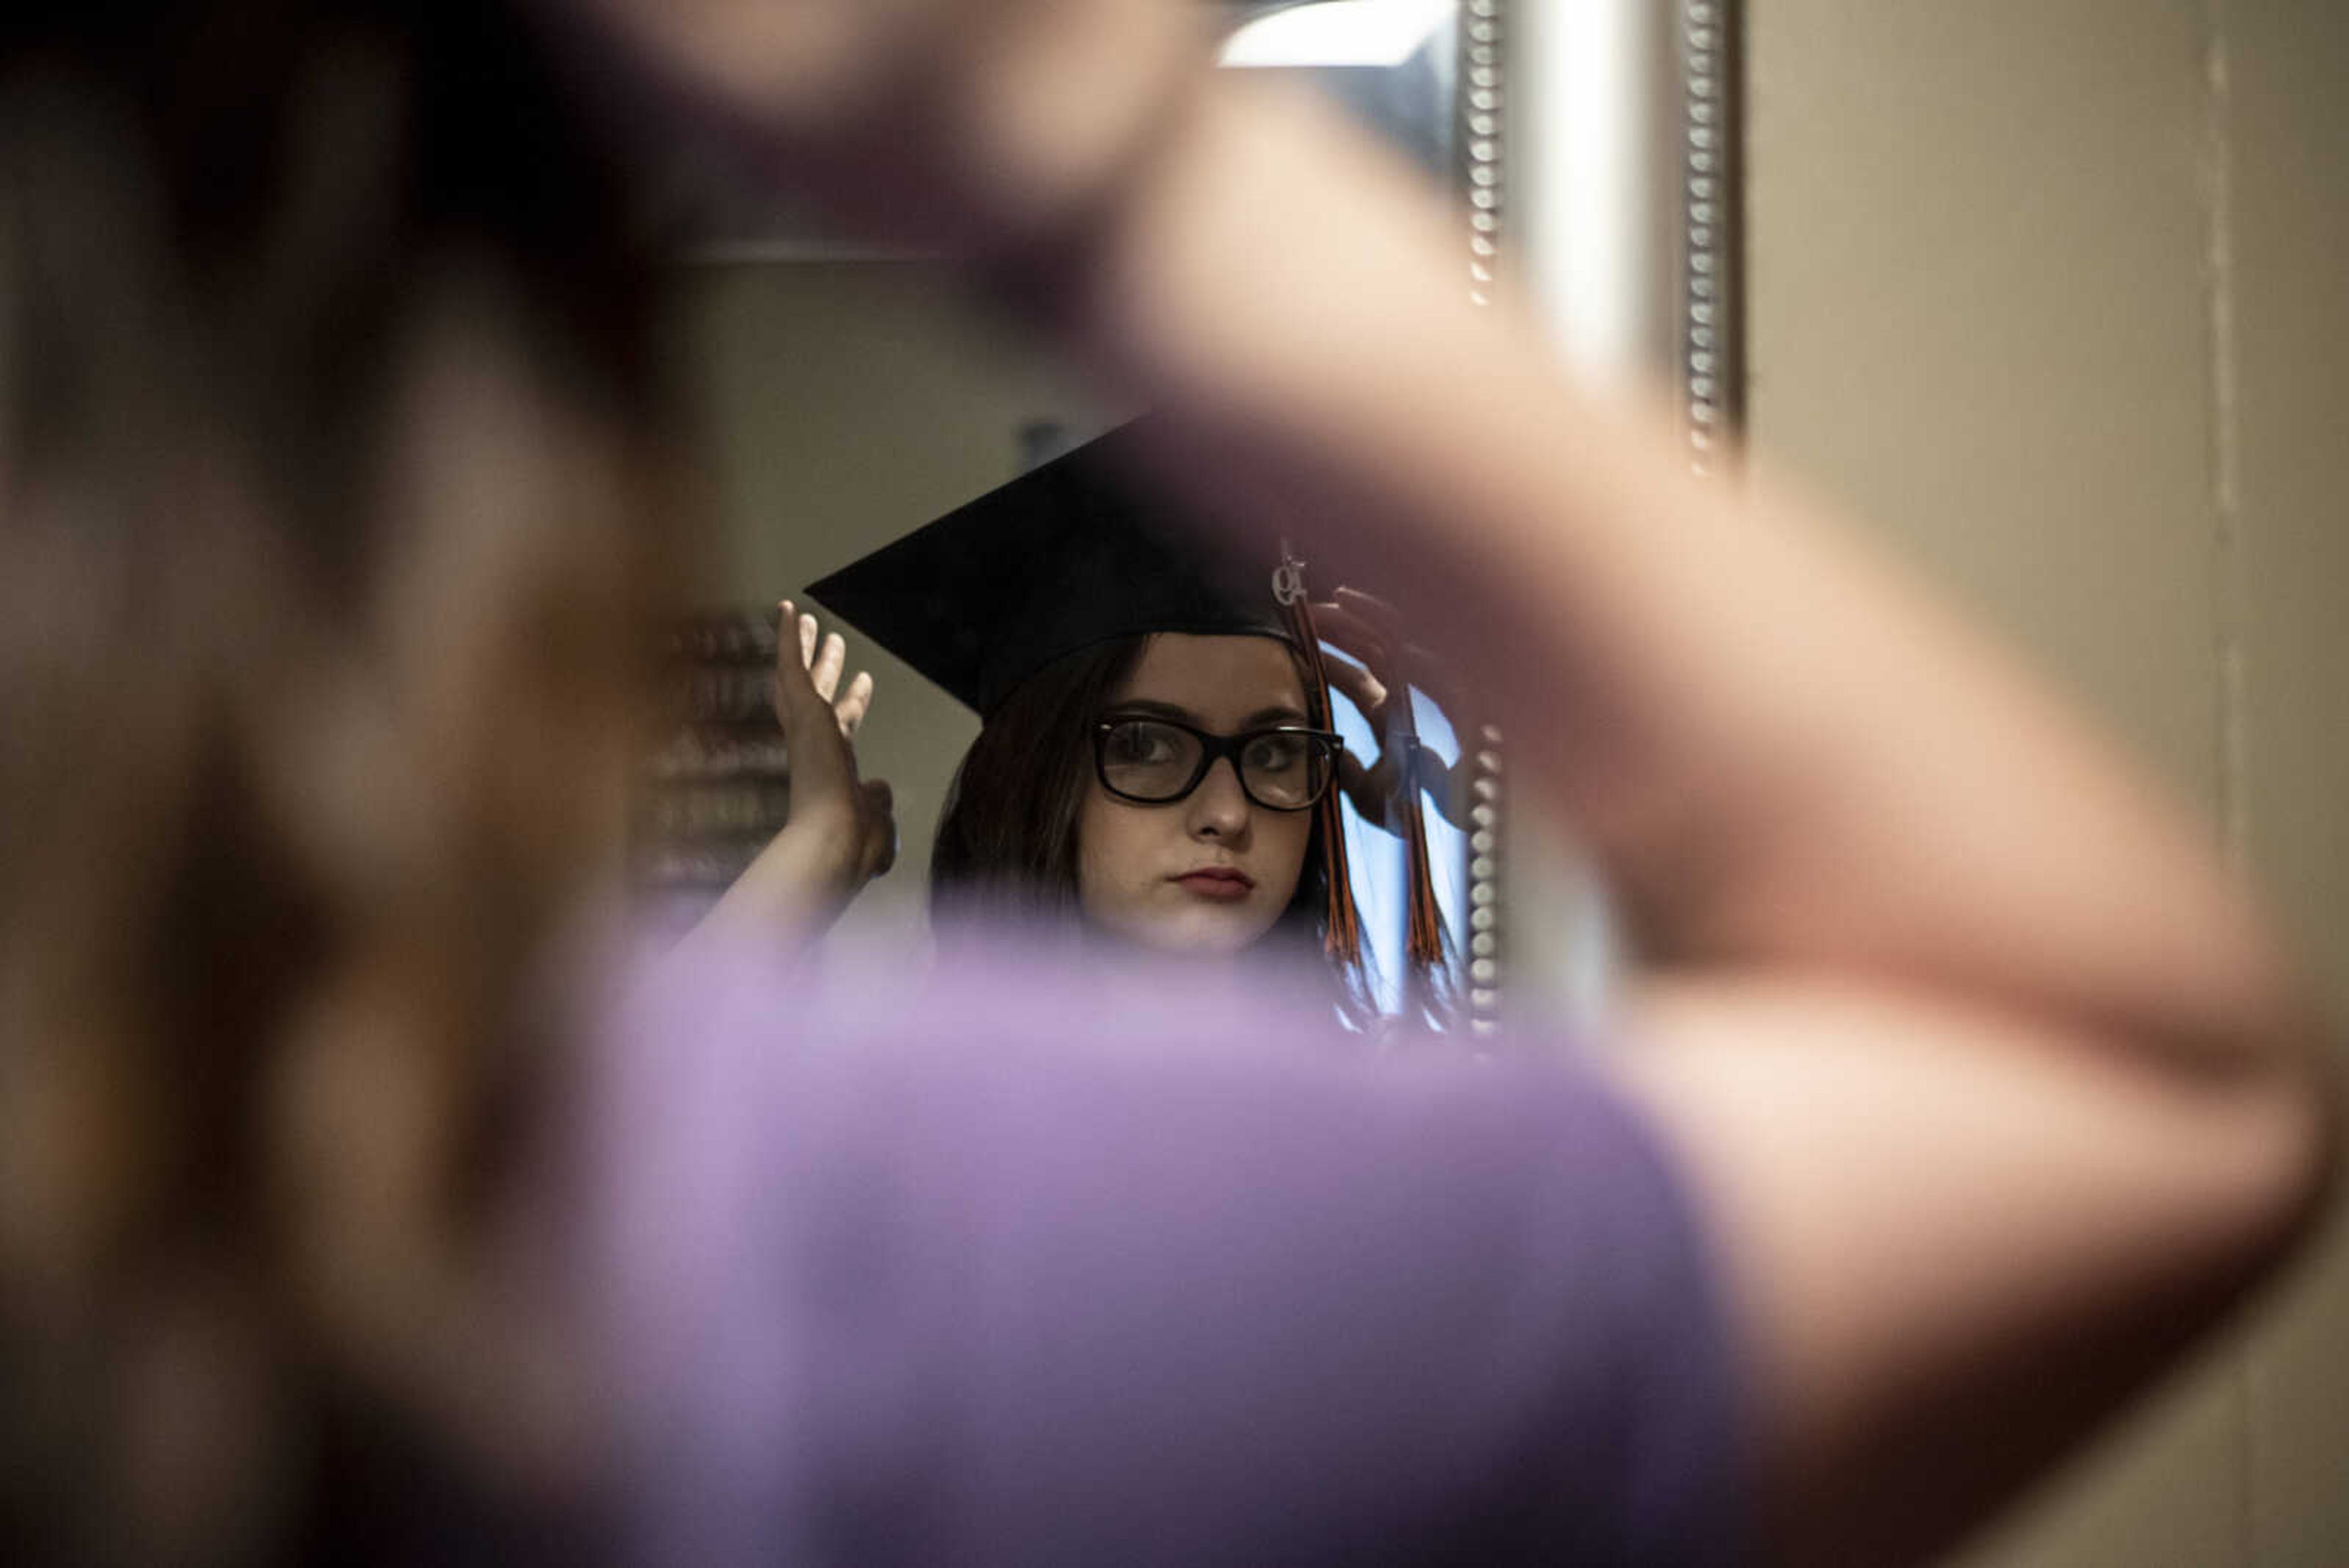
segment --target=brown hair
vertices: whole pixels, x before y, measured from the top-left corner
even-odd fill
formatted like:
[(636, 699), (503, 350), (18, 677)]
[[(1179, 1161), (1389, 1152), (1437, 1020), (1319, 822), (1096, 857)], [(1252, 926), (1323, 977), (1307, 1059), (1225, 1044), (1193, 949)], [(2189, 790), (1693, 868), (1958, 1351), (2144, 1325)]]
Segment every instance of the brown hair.
[[(1090, 731), (1138, 665), (1151, 639), (1137, 636), (1110, 639), (1066, 655), (1019, 685), (987, 720), (953, 778), (934, 845), (930, 877), (932, 905), (946, 919), (993, 929), (1006, 919), (1076, 929), (1079, 920), (1079, 833), (1081, 808), (1094, 780)], [(1318, 813), (1297, 890), (1268, 939), (1277, 948), (1320, 955), (1329, 904), (1329, 869)], [(1340, 1014), (1359, 1023), (1373, 1012), (1363, 962), (1328, 961)]]
[(474, 0), (381, 5), (100, 0), (11, 8), (0, 25), (0, 1559), (250, 1561), (322, 1553), (319, 1475), (345, 1474), (352, 1434), (450, 1433), (520, 1465), (561, 1422), (523, 1389), (478, 1287), (487, 1195), (543, 1065), (515, 1022), (520, 981), (591, 872), (616, 857), (622, 778), (662, 479), (648, 273), (626, 243), (628, 191), (508, 7)]
[(1080, 813), (1093, 779), (1087, 730), (1133, 673), (1148, 644), (1147, 637), (1127, 637), (1097, 643), (1063, 657), (1017, 686), (988, 719), (953, 776), (934, 845), (929, 882), (934, 903), (959, 914), (1048, 921), (1074, 919), (1078, 907)]

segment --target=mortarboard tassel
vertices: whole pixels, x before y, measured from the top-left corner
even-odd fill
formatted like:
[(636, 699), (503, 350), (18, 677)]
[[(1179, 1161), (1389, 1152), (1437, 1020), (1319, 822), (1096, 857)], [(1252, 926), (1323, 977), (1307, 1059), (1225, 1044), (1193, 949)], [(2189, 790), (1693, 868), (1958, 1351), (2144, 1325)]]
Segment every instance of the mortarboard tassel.
[(1408, 890), (1407, 961), (1414, 981), (1425, 993), (1433, 995), (1432, 974), (1445, 958), (1441, 915), (1433, 889), (1421, 774), (1425, 760), (1417, 730), (1410, 687), (1398, 665), (1388, 712), (1404, 759), (1399, 800), (1394, 805), (1402, 816)]
[[(1352, 891), (1342, 814), (1341, 791), (1333, 786), (1324, 792), (1317, 806), (1323, 845), (1328, 887), (1325, 950), (1331, 959), (1347, 965), (1359, 961), (1361, 950), (1359, 916)], [(1333, 727), (1333, 713), (1319, 641), (1313, 624), (1304, 584), (1304, 563), (1293, 556), (1284, 538), (1281, 563), (1273, 575), (1273, 590), (1297, 647), (1303, 652), (1309, 678), (1309, 696), (1314, 724), (1326, 729)]]
[(1405, 806), (1407, 829), (1407, 875), (1409, 878), (1409, 903), (1408, 957), (1415, 968), (1431, 968), (1443, 962), (1444, 955), (1441, 917), (1433, 888), (1424, 815), (1416, 776), (1422, 753), (1415, 735), (1409, 741), (1412, 798)]

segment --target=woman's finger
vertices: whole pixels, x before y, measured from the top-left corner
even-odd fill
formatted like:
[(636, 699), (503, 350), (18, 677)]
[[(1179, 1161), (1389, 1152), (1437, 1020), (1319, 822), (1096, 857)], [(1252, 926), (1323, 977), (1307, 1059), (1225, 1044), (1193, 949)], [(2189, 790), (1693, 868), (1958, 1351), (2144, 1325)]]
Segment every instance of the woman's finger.
[(1383, 599), (1354, 588), (1336, 588), (1332, 603), (1314, 606), (1316, 629), (1324, 631), (1340, 648), (1363, 659), (1388, 688), (1400, 687), (1398, 650), (1408, 668), (1408, 683), (1431, 698), (1460, 733), (1468, 733), (1481, 718), (1446, 664), (1423, 646), (1405, 640), (1401, 614)]
[(836, 630), (825, 637), (812, 667), (812, 679), (818, 696), (828, 703), (833, 702), (844, 666), (845, 654), (844, 639)]
[(1340, 753), (1338, 766), (1338, 784), (1345, 799), (1350, 802), (1365, 822), (1379, 828), (1388, 826), (1391, 817), (1396, 770), (1390, 760), (1382, 756), (1374, 766), (1367, 766), (1350, 753)]
[(1388, 689), (1369, 669), (1342, 655), (1324, 653), (1323, 670), (1330, 685), (1350, 701), (1375, 728), (1388, 699)]
[[(783, 733), (795, 798), (814, 799), (835, 789), (843, 789), (855, 777), (853, 755), (840, 734), (832, 706), (818, 696), (807, 668), (789, 656), (787, 644), (780, 648), (773, 680), (775, 714)], [(801, 617), (802, 627), (812, 626), (812, 617)]]
[(795, 679), (804, 679), (803, 661), (795, 663), (789, 653), (792, 643), (792, 630), (796, 623), (795, 609), (791, 600), (779, 601), (779, 628), (775, 663), (771, 680), (771, 702), (778, 725), (788, 733), (792, 724), (791, 713)]
[(801, 720), (804, 708), (816, 701), (808, 672), (802, 661), (792, 658), (789, 641), (780, 643), (772, 680), (775, 714), (779, 724), (788, 736)]
[[(1460, 762), (1447, 768), (1439, 766), (1423, 784), (1424, 791), (1446, 823), (1464, 834), (1472, 829), (1471, 793), (1475, 774), (1471, 765), (1471, 754), (1464, 754)], [(1476, 760), (1489, 765), (1495, 759), (1490, 752), (1475, 754)]]
[(1312, 606), (1314, 629), (1318, 638), (1373, 667), (1384, 665), (1390, 658), (1390, 640), (1371, 624), (1344, 607), (1331, 602)]
[(801, 667), (805, 670), (812, 666), (816, 648), (818, 628), (815, 618), (812, 615), (803, 613), (798, 618), (798, 636)]
[(874, 679), (869, 671), (860, 671), (851, 681), (846, 692), (836, 704), (834, 711), (843, 737), (853, 738), (869, 711), (874, 691)]

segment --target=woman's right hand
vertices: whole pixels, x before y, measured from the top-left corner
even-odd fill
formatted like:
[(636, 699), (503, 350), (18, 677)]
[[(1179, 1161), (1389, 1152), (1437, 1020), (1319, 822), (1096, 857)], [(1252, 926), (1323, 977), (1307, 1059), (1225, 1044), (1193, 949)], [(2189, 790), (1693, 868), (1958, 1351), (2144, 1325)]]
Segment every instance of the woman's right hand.
[(839, 688), (845, 663), (845, 642), (837, 631), (821, 637), (816, 618), (782, 601), (772, 701), (790, 761), (792, 794), (789, 819), (777, 842), (798, 831), (813, 841), (808, 848), (836, 887), (841, 905), (894, 864), (896, 844), (891, 786), (884, 780), (861, 780), (852, 742), (871, 705), (874, 683), (869, 672), (859, 671), (842, 693)]
[(846, 649), (838, 632), (819, 639), (817, 621), (786, 601), (781, 604), (772, 701), (789, 760), (790, 810), (785, 826), (695, 929), (688, 940), (716, 933), (802, 944), (825, 932), (865, 884), (892, 868), (897, 849), (892, 790), (885, 781), (861, 779), (851, 741), (870, 708), (874, 687), (870, 673), (860, 672), (840, 691)]

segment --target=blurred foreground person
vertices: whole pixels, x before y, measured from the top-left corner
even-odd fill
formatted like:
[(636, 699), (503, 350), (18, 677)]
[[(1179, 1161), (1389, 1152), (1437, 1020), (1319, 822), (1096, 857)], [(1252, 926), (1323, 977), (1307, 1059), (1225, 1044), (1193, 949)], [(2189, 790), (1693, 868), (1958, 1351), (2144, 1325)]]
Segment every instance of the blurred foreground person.
[[(1459, 303), (1449, 242), (1409, 182), (1315, 108), (1205, 75), (1195, 8), (1150, 0), (640, 0), (503, 7), (125, 5), (12, 18), (0, 87), (0, 1552), (12, 1562), (578, 1561), (913, 1563), (1912, 1562), (1956, 1538), (2187, 1347), (2306, 1227), (2330, 1168), (2331, 1106), (2302, 995), (2194, 831), (1996, 656), (1804, 505), (1701, 493), (1640, 415), (1578, 401), (1511, 317)], [(875, 233), (971, 254), (984, 281), (1163, 414), (1143, 463), (1240, 539), (1335, 532), (1468, 658), (1536, 791), (1578, 826), (1629, 901), (1648, 961), (1603, 1067), (1517, 1048), (1471, 1068), (1323, 1053), (1278, 990), (1025, 970), (1018, 954), (924, 987), (818, 988), (766, 948), (709, 942), (646, 979), (575, 961), (630, 745), (657, 519), (679, 509), (648, 349), (649, 300), (602, 135), (700, 135)], [(797, 832), (856, 806), (839, 715), (789, 659), (781, 666)]]

